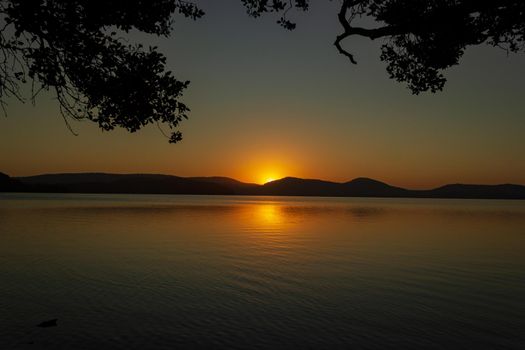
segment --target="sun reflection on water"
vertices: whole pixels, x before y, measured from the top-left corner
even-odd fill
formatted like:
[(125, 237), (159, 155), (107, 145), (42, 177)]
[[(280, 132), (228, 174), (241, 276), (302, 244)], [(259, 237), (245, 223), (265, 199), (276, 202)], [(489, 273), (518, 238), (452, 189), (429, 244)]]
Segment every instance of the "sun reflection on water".
[(260, 204), (256, 205), (254, 209), (256, 221), (257, 219), (261, 225), (282, 225), (285, 219), (283, 213), (282, 208), (278, 205), (271, 203)]

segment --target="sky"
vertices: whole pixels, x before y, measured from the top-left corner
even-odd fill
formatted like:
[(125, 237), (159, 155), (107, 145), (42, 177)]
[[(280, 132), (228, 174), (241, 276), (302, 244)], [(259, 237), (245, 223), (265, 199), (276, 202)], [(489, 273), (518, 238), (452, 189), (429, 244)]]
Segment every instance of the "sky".
[(78, 137), (69, 132), (59, 113), (57, 104), (52, 95), (40, 94), (35, 105), (9, 100), (7, 117), (0, 117), (0, 171), (15, 176), (68, 172), (159, 173), (183, 176), (228, 176), (243, 181), (260, 183), (287, 176), (322, 179), (341, 182), (358, 177), (371, 177), (394, 185), (412, 188), (431, 188), (447, 183), (525, 183), (525, 54), (508, 55), (505, 51), (486, 46), (468, 48), (459, 65), (445, 72), (448, 82), (443, 93), (412, 95), (405, 85), (389, 79), (379, 55), (381, 41), (353, 38), (345, 41), (345, 47), (355, 54), (359, 65), (353, 65), (336, 51), (332, 43), (341, 30), (336, 19), (338, 2), (314, 1), (309, 12), (293, 12), (289, 16), (298, 23), (296, 31), (288, 32), (275, 23), (278, 17), (272, 14), (256, 19), (247, 16), (240, 0), (198, 1), (206, 12), (205, 17), (195, 22), (175, 16), (174, 31), (168, 39), (132, 33), (131, 40), (157, 46), (166, 55), (169, 68), (178, 79), (192, 81), (182, 100), (191, 108), (190, 118), (182, 123), (183, 141), (174, 145), (170, 143), (154, 125), (132, 134), (122, 130), (104, 132), (91, 122), (71, 122)]

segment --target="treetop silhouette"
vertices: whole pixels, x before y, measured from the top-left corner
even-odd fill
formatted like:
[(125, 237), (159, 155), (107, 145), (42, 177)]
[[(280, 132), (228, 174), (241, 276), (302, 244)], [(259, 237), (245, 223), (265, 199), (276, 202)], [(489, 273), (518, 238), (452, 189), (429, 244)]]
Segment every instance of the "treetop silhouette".
[[(467, 46), (485, 43), (513, 52), (523, 51), (525, 47), (525, 1), (521, 0), (342, 0), (337, 19), (343, 30), (336, 38), (334, 44), (338, 51), (354, 64), (358, 63), (353, 54), (343, 47), (343, 41), (353, 36), (365, 37), (372, 40), (383, 39), (380, 58), (387, 63), (387, 71), (391, 78), (407, 84), (412, 93), (417, 94), (426, 91), (436, 92), (443, 89), (446, 80), (442, 71), (452, 66), (457, 65)], [(310, 0), (242, 0), (251, 16), (258, 16), (265, 12), (280, 12), (284, 14), (277, 22), (288, 29), (294, 29), (296, 25), (286, 17), (289, 12), (294, 7), (300, 10), (308, 10)], [(368, 18), (376, 25), (369, 28), (354, 24), (357, 19)]]
[[(133, 132), (151, 123), (162, 123), (171, 129), (170, 142), (178, 142), (182, 137), (177, 125), (188, 116), (189, 108), (179, 100), (190, 82), (177, 80), (166, 68), (166, 58), (155, 48), (129, 43), (125, 37), (129, 31), (134, 30), (161, 36), (169, 36), (175, 13), (196, 20), (205, 14), (194, 2), (179, 0), (0, 0), (0, 106), (6, 112), (6, 98), (13, 97), (24, 100), (20, 85), (30, 80), (32, 88), (30, 100), (43, 90), (53, 91), (59, 103), (62, 116), (69, 127), (68, 118), (92, 120), (105, 130), (121, 127)], [(414, 94), (426, 91), (436, 92), (443, 89), (446, 80), (442, 72), (458, 63), (467, 46), (485, 43), (513, 52), (523, 51), (525, 46), (525, 0), (343, 0), (334, 19), (340, 23), (342, 30), (333, 43), (339, 52), (354, 64), (359, 60), (344, 45), (346, 39), (357, 36), (383, 40), (380, 58), (387, 63), (387, 71), (391, 78), (405, 83)], [(310, 0), (241, 0), (249, 15), (256, 17), (272, 11), (279, 14), (278, 24), (292, 31), (297, 25), (289, 19), (291, 9), (309, 11)], [(367, 18), (376, 25), (369, 28), (355, 24), (359, 18)]]
[[(29, 78), (32, 83), (32, 99), (42, 90), (53, 90), (59, 103), (62, 115), (68, 126), (68, 118), (79, 119), (88, 119), (95, 122), (104, 130), (111, 130), (118, 126), (133, 132), (150, 123), (163, 123), (175, 130), (180, 121), (187, 117), (188, 107), (178, 100), (190, 82), (177, 80), (165, 67), (166, 59), (155, 47), (145, 48), (141, 45), (129, 44), (122, 35), (133, 29), (147, 33), (165, 36), (170, 35), (172, 15), (176, 12), (194, 19), (201, 17), (204, 13), (193, 4), (183, 1), (162, 0), (146, 1), (140, 0), (112, 1), (82, 0), (2, 0), (0, 4), (0, 15), (4, 23), (0, 35), (0, 103), (5, 112), (5, 98), (11, 96), (23, 100), (20, 85)], [(170, 137), (170, 143), (181, 140), (181, 131), (174, 130)]]

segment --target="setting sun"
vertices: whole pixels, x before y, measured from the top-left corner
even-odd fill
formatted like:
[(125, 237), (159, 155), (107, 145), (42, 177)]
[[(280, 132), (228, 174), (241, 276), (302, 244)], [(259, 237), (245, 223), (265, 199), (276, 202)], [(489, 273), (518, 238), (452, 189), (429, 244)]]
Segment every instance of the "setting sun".
[(285, 167), (279, 167), (280, 171), (279, 169), (278, 171), (274, 170), (261, 171), (257, 174), (255, 174), (255, 182), (256, 182), (260, 184), (265, 184), (274, 181), (278, 180), (286, 176), (288, 176), (287, 171), (288, 170), (282, 170), (280, 169)]
[(233, 178), (243, 181), (262, 185), (274, 181), (290, 176), (298, 177), (307, 175), (302, 165), (304, 158), (300, 153), (290, 152), (285, 150), (291, 146), (286, 143), (276, 142), (272, 144), (257, 145), (257, 149), (249, 149), (248, 154), (241, 153), (237, 155), (239, 160), (234, 163), (236, 166), (229, 170), (225, 168), (222, 173), (226, 174), (231, 173)]
[(280, 179), (285, 176), (280, 172), (273, 171), (269, 171), (267, 172), (262, 172), (259, 176), (259, 183), (264, 184)]
[(265, 178), (265, 179), (263, 183), (265, 184), (276, 180), (276, 178), (274, 177), (269, 177)]

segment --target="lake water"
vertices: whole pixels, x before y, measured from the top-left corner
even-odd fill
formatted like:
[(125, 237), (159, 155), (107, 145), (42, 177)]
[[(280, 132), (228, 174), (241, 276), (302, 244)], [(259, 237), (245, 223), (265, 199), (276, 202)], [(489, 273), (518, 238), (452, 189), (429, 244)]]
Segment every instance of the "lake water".
[[(0, 194), (0, 349), (90, 349), (95, 348), (132, 349), (219, 348), (429, 349), (460, 348), (524, 349), (525, 345), (525, 201), (259, 197), (112, 195)], [(58, 317), (58, 327), (36, 328), (37, 323)]]

